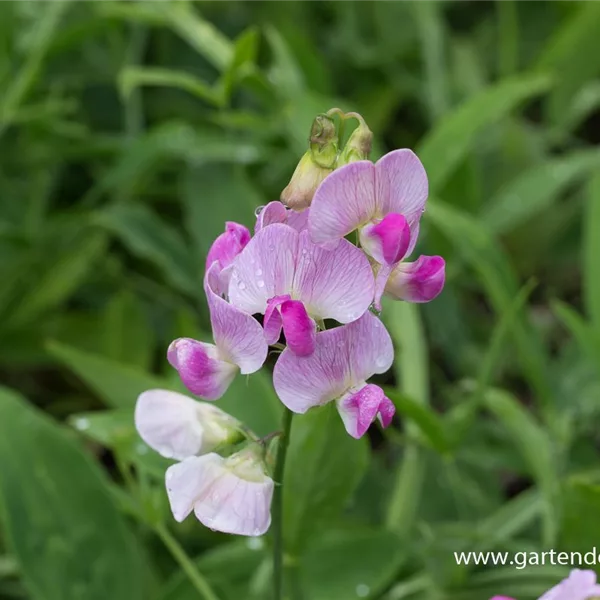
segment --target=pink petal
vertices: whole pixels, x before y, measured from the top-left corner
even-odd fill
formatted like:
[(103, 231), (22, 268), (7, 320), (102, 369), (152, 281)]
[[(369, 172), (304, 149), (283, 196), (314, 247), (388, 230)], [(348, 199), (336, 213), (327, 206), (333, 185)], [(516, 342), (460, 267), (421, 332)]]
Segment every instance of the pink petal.
[(260, 230), (249, 243), (241, 254), (234, 260), (229, 289), (230, 302), (236, 307), (249, 314), (259, 313), (264, 314), (269, 298), (289, 293), (292, 284), (298, 247), (298, 232), (286, 225), (276, 223)]
[(215, 260), (219, 263), (220, 270), (230, 265), (236, 257), (250, 241), (251, 235), (248, 229), (244, 226), (234, 222), (226, 222), (226, 227), (225, 232), (217, 237), (208, 252), (206, 263), (206, 270), (210, 267)]
[(268, 348), (261, 325), (252, 316), (241, 311), (218, 295), (215, 291), (215, 280), (219, 276), (214, 263), (205, 275), (205, 288), (210, 312), (213, 337), (221, 359), (226, 360), (238, 366), (242, 374), (250, 374), (260, 369), (266, 359)]
[(384, 217), (381, 221), (369, 224), (362, 228), (360, 232), (360, 241), (366, 252), (375, 259), (378, 263), (391, 265), (397, 263), (405, 256), (410, 244), (411, 238), (411, 233), (410, 228), (406, 219), (403, 215), (395, 213), (390, 213)]
[(167, 355), (169, 363), (177, 370), (183, 383), (192, 393), (208, 400), (215, 400), (221, 397), (225, 392), (238, 371), (237, 367), (228, 361), (222, 360), (216, 346), (187, 338), (179, 338), (170, 344)]
[(390, 336), (381, 322), (371, 313), (367, 312), (359, 319), (349, 324), (322, 332), (316, 334), (315, 350), (310, 356), (302, 357), (296, 355), (288, 349), (284, 350), (275, 366), (274, 373), (274, 387), (281, 401), (291, 410), (298, 413), (304, 413), (311, 407), (321, 405), (341, 397), (354, 386), (364, 386), (364, 381), (376, 373), (383, 373), (389, 369), (393, 361), (393, 348)]
[(291, 299), (289, 294), (280, 296), (276, 296), (268, 300), (263, 322), (263, 326), (267, 343), (271, 345), (277, 342), (281, 334), (283, 324), (281, 314), (279, 309), (280, 305), (286, 301)]
[(495, 596), (489, 600), (514, 600), (514, 599), (509, 597), (503, 596)]
[(287, 216), (287, 224), (294, 229), (299, 232), (306, 230), (308, 227), (308, 220), (310, 212), (310, 208), (301, 211), (297, 211), (292, 209), (288, 209)]
[(314, 351), (316, 335), (316, 324), (309, 316), (302, 302), (295, 300), (287, 300), (281, 304), (280, 308), (281, 312), (284, 333), (286, 338), (287, 347), (294, 353), (299, 356), (308, 356)]
[(590, 570), (585, 570), (573, 569), (567, 578), (544, 594), (539, 600), (589, 600), (600, 595), (600, 585), (597, 584), (596, 573)]
[(373, 300), (374, 292), (374, 277), (368, 260), (361, 250), (346, 240), (340, 240), (335, 249), (327, 250), (311, 242), (308, 232), (301, 232), (296, 272), (293, 285), (297, 298), (303, 302), (310, 315), (316, 319), (332, 318), (342, 323), (347, 323), (357, 319), (366, 311)]
[(287, 223), (287, 209), (284, 204), (278, 201), (272, 201), (261, 209), (257, 216), (255, 227), (255, 233), (267, 226), (274, 223)]
[(385, 426), (389, 425), (395, 411), (394, 407), (390, 400), (386, 398), (381, 388), (372, 384), (367, 384), (356, 390), (349, 391), (337, 401), (337, 407), (349, 435), (358, 439), (364, 435), (377, 416), (381, 413), (381, 419)]
[(375, 280), (374, 306), (377, 311), (381, 311), (382, 309), (381, 300), (389, 277), (394, 267), (393, 265), (382, 264), (377, 269)]
[(445, 279), (445, 262), (443, 258), (438, 256), (426, 256), (422, 255), (414, 263), (401, 263), (392, 271), (385, 288), (385, 293), (393, 298), (418, 303), (429, 302), (439, 295), (444, 287)]
[(346, 235), (377, 216), (376, 201), (375, 165), (369, 161), (357, 161), (344, 166), (332, 172), (318, 187), (313, 198), (308, 219), (310, 235), (314, 243), (321, 243), (331, 241), (342, 238)]
[(382, 157), (375, 165), (376, 173), (376, 188), (377, 208), (381, 216), (391, 213), (398, 213), (404, 215), (409, 223), (419, 219), (423, 211), (428, 194), (428, 181), (424, 167), (416, 155), (410, 149), (400, 149), (391, 152)]

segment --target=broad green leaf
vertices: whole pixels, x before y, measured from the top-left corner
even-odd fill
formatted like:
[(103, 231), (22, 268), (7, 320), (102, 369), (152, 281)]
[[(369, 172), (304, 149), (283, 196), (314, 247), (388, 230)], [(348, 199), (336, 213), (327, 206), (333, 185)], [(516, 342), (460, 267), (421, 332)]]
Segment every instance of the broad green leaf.
[(149, 389), (172, 389), (169, 382), (143, 371), (97, 355), (92, 354), (55, 342), (50, 342), (47, 347), (50, 354), (76, 375), (101, 399), (109, 406), (117, 408), (133, 407), (139, 394)]
[(105, 476), (97, 466), (63, 430), (26, 404), (25, 400), (4, 387), (0, 392), (0, 497), (5, 513), (4, 532), (19, 562), (25, 583), (33, 600), (136, 600), (146, 597), (142, 577), (142, 560), (135, 540), (113, 502)]
[(307, 414), (294, 416), (284, 475), (284, 534), (288, 551), (297, 555), (310, 537), (338, 516), (358, 484), (366, 469), (368, 458), (368, 447), (365, 439), (355, 440), (347, 434), (333, 404), (324, 407), (311, 409)]
[(583, 250), (583, 259), (584, 277), (583, 281), (585, 294), (586, 310), (597, 336), (600, 338), (600, 174), (596, 174), (590, 182), (587, 192), (587, 196), (583, 221), (584, 225)]
[(143, 205), (121, 204), (115, 204), (97, 214), (97, 223), (105, 227), (114, 234), (135, 254), (141, 258), (153, 262), (163, 273), (166, 279), (172, 282), (178, 289), (191, 295), (196, 295), (201, 288), (201, 271), (195, 267), (185, 242), (179, 232), (163, 221), (154, 213)]
[(555, 543), (558, 532), (558, 526), (559, 478), (556, 466), (556, 458), (553, 444), (548, 434), (534, 419), (531, 415), (510, 393), (499, 390), (488, 390), (485, 395), (485, 403), (488, 408), (500, 421), (527, 463), (531, 473), (538, 485), (543, 498), (543, 531), (544, 543), (550, 547)]
[(549, 88), (551, 81), (549, 77), (537, 74), (526, 74), (503, 80), (468, 99), (444, 116), (420, 143), (417, 153), (427, 169), (431, 192), (438, 193), (461, 162), (473, 148), (479, 134), (487, 127), (496, 123), (508, 115), (523, 102), (543, 92)]
[(597, 34), (600, 27), (600, 6), (597, 2), (579, 3), (577, 12), (550, 38), (537, 63), (537, 67), (541, 70), (555, 74), (556, 84), (548, 99), (547, 112), (551, 121), (556, 123), (561, 121), (573, 97), (585, 83), (593, 79), (600, 71), (600, 39)]
[(508, 232), (547, 210), (551, 209), (565, 189), (586, 176), (589, 172), (600, 169), (600, 151), (594, 149), (573, 152), (565, 157), (549, 160), (522, 173), (515, 179), (508, 182), (487, 204), (482, 219), (492, 232), (499, 234)]

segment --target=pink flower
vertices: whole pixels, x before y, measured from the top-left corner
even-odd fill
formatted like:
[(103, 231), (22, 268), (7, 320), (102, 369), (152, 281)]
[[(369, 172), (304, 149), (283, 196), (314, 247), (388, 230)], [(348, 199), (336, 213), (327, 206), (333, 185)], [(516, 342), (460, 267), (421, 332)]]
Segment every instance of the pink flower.
[(347, 431), (352, 437), (361, 438), (376, 417), (380, 418), (384, 427), (390, 424), (395, 411), (393, 404), (378, 386), (365, 383), (372, 375), (386, 372), (392, 364), (394, 354), (391, 338), (378, 318), (368, 312), (359, 319), (344, 326), (317, 333), (314, 352), (309, 356), (301, 357), (285, 349), (274, 367), (274, 387), (281, 401), (291, 410), (297, 413), (304, 413), (312, 407), (335, 401)]
[(231, 305), (216, 292), (220, 284), (218, 265), (215, 261), (206, 273), (204, 286), (208, 301), (214, 341), (214, 345), (187, 338), (181, 338), (171, 343), (167, 356), (170, 363), (177, 370), (184, 384), (192, 393), (209, 400), (216, 400), (222, 396), (237, 373), (250, 374), (260, 369), (266, 359), (268, 348), (261, 326), (254, 318)]
[(412, 253), (418, 238), (420, 218), (423, 212), (428, 193), (427, 177), (423, 166), (415, 154), (406, 148), (388, 153), (374, 164), (369, 161), (354, 162), (338, 169), (326, 178), (316, 191), (311, 207), (308, 221), (311, 238), (315, 243), (330, 245), (358, 228), (361, 246), (378, 264), (375, 303), (379, 308), (381, 295), (385, 292), (398, 299), (423, 302), (431, 300), (440, 293), (444, 283), (444, 263), (440, 257), (420, 257), (417, 263), (407, 264), (392, 278), (393, 282), (388, 284), (388, 278), (401, 267), (400, 262)]
[(600, 597), (600, 587), (597, 583), (596, 572), (589, 570), (583, 570), (573, 569), (567, 578), (541, 596), (539, 600), (589, 600), (595, 597)]
[(168, 468), (165, 479), (169, 501), (174, 518), (180, 523), (193, 511), (198, 520), (211, 529), (227, 533), (250, 536), (263, 535), (268, 529), (271, 521), (270, 508), (275, 483), (265, 472), (262, 458), (253, 447), (249, 447), (226, 458), (214, 453), (189, 458)]
[(286, 208), (284, 204), (278, 201), (272, 201), (261, 209), (257, 216), (255, 227), (255, 233), (267, 226), (274, 223), (280, 223), (288, 225), (299, 232), (308, 228), (308, 221), (309, 209), (298, 211)]
[(363, 252), (346, 240), (341, 240), (334, 250), (327, 250), (311, 242), (308, 231), (299, 232), (287, 225), (275, 223), (260, 230), (233, 263), (229, 287), (229, 298), (232, 305), (248, 314), (265, 314), (265, 333), (270, 344), (277, 340), (281, 326), (289, 339), (291, 349), (302, 354), (311, 353), (316, 331), (314, 321), (329, 318), (346, 324), (357, 319), (367, 310), (373, 299), (374, 289), (374, 279), (371, 267)]

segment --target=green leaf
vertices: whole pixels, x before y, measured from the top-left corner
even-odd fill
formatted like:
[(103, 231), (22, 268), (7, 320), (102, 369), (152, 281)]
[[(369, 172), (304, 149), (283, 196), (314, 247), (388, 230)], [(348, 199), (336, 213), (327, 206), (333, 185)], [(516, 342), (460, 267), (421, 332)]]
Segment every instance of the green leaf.
[(430, 189), (433, 193), (439, 192), (457, 167), (473, 148), (479, 134), (487, 127), (496, 123), (508, 115), (523, 102), (541, 93), (549, 88), (551, 81), (549, 77), (537, 74), (528, 74), (503, 80), (468, 99), (455, 109), (445, 115), (420, 143), (417, 153), (427, 169)]
[(196, 270), (190, 256), (190, 252), (179, 232), (164, 222), (154, 213), (144, 205), (120, 204), (110, 206), (97, 214), (97, 223), (105, 227), (119, 237), (124, 244), (135, 254), (141, 258), (155, 263), (162, 271), (166, 279), (172, 282), (178, 289), (191, 295), (197, 295), (202, 288), (200, 270)]
[(565, 157), (549, 160), (522, 173), (513, 180), (508, 182), (489, 202), (482, 218), (492, 232), (499, 234), (508, 232), (547, 210), (556, 203), (565, 189), (586, 176), (589, 172), (600, 168), (600, 151), (594, 149), (573, 152)]
[(108, 481), (94, 462), (80, 450), (76, 443), (57, 426), (25, 403), (23, 398), (3, 387), (0, 391), (0, 496), (5, 513), (4, 532), (19, 562), (24, 580), (33, 600), (107, 600), (140, 600), (146, 596), (142, 586), (142, 563), (137, 544), (114, 504), (108, 489)]
[(266, 29), (266, 36), (270, 44), (273, 56), (273, 61), (270, 73), (270, 78), (275, 86), (285, 98), (292, 99), (296, 99), (304, 94), (305, 88), (304, 76), (292, 51), (283, 37), (273, 26)]
[(586, 306), (587, 312), (598, 337), (600, 338), (600, 219), (600, 175), (596, 174), (590, 182), (587, 192), (587, 199), (583, 221), (584, 225), (583, 246), (583, 261), (584, 275), (583, 280)]
[(578, 478), (573, 478), (566, 484), (564, 492), (564, 504), (563, 517), (561, 525), (561, 536), (560, 545), (561, 549), (582, 552), (589, 551), (596, 547), (598, 537), (600, 533), (600, 522), (597, 517), (600, 509), (600, 486)]
[(304, 415), (296, 415), (293, 421), (284, 477), (284, 534), (288, 551), (297, 554), (314, 533), (338, 516), (363, 476), (368, 462), (368, 447), (365, 439), (355, 440), (347, 434), (333, 404), (313, 409)]
[(570, 332), (576, 341), (579, 349), (581, 353), (588, 356), (591, 361), (600, 364), (600, 337), (596, 334), (596, 330), (590, 327), (589, 323), (571, 306), (563, 302), (556, 300), (551, 303), (553, 311), (563, 324)]
[(133, 407), (139, 394), (149, 389), (173, 389), (169, 382), (133, 367), (124, 365), (104, 357), (92, 354), (55, 342), (50, 342), (47, 347), (48, 352), (76, 375), (109, 406), (120, 408)]

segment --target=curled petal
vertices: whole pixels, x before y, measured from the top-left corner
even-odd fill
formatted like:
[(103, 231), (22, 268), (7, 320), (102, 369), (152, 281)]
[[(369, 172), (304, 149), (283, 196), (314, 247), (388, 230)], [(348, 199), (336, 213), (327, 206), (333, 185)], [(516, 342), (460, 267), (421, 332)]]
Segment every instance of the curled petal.
[(361, 250), (346, 240), (340, 240), (335, 249), (328, 250), (311, 242), (309, 233), (305, 231), (300, 234), (300, 239), (297, 264), (293, 285), (297, 298), (303, 302), (310, 315), (317, 319), (332, 318), (344, 324), (355, 320), (365, 313), (374, 298), (374, 277), (368, 260)]
[(600, 585), (597, 584), (596, 573), (590, 570), (585, 570), (573, 569), (569, 576), (556, 586), (544, 594), (539, 600), (591, 600), (592, 598), (600, 596)]
[(281, 304), (280, 310), (282, 318), (283, 328), (285, 335), (288, 348), (294, 353), (299, 356), (308, 356), (314, 351), (316, 335), (316, 324), (309, 316), (302, 302), (295, 300), (287, 300)]
[(386, 398), (381, 388), (372, 384), (366, 384), (359, 389), (349, 391), (337, 401), (337, 407), (347, 432), (353, 437), (358, 439), (364, 435), (375, 419), (379, 416), (384, 426), (389, 425), (395, 411), (394, 407), (390, 400)]
[(179, 338), (170, 344), (167, 355), (168, 361), (178, 372), (183, 383), (192, 393), (208, 400), (216, 400), (224, 394), (239, 369), (233, 364), (222, 359), (216, 346), (187, 338)]
[(211, 404), (198, 402), (184, 395), (172, 391), (156, 389), (143, 392), (138, 398), (135, 410), (135, 425), (142, 439), (152, 448), (165, 457), (181, 460), (187, 457), (209, 452), (221, 443), (225, 442), (231, 438), (237, 424), (234, 418)]
[(219, 235), (214, 242), (208, 252), (206, 263), (206, 269), (210, 268), (213, 262), (217, 261), (219, 265), (220, 269), (224, 269), (232, 263), (236, 256), (240, 253), (250, 240), (251, 235), (248, 229), (244, 226), (234, 222), (226, 222), (226, 227), (225, 232)]
[(281, 334), (282, 326), (283, 326), (281, 313), (279, 309), (282, 303), (291, 299), (288, 294), (271, 298), (267, 301), (267, 306), (264, 317), (263, 324), (265, 334), (265, 338), (268, 344), (271, 345), (278, 341)]
[(242, 374), (250, 374), (261, 368), (266, 359), (268, 348), (261, 325), (251, 316), (233, 306), (216, 293), (215, 288), (218, 284), (216, 266), (214, 263), (206, 274), (205, 287), (210, 313), (213, 337), (221, 358), (238, 366)]
[(274, 223), (287, 223), (287, 209), (284, 204), (278, 201), (272, 201), (262, 208), (257, 216), (255, 227), (255, 233), (256, 233), (265, 227)]
[(342, 238), (360, 226), (364, 225), (377, 216), (376, 197), (375, 166), (369, 161), (357, 161), (344, 166), (332, 172), (321, 184), (317, 189), (312, 202), (308, 222), (312, 241), (316, 243), (330, 242)]
[(284, 350), (276, 363), (274, 371), (274, 387), (281, 401), (291, 410), (302, 414), (312, 407), (324, 404), (341, 397), (353, 387), (364, 385), (364, 381), (376, 373), (383, 373), (389, 369), (393, 361), (393, 348), (390, 336), (379, 319), (367, 311), (360, 319), (343, 326), (317, 333), (314, 352), (310, 356), (302, 357), (296, 355), (288, 349)]
[(439, 295), (444, 287), (445, 279), (445, 260), (439, 256), (426, 256), (422, 255), (414, 263), (400, 263), (392, 272), (387, 281), (385, 293), (393, 298), (418, 303), (429, 302)]
[(226, 459), (216, 454), (212, 453), (199, 457), (192, 457), (170, 467), (166, 474), (166, 487), (172, 511), (175, 519), (181, 523), (193, 510), (197, 518), (206, 526), (214, 530), (238, 535), (257, 536), (266, 532), (270, 524), (270, 507), (274, 485), (273, 481), (262, 470), (255, 467), (249, 473), (247, 465), (239, 464), (239, 453)]
[(378, 263), (391, 265), (397, 263), (405, 256), (411, 241), (411, 233), (409, 225), (406, 219), (403, 215), (395, 213), (390, 213), (377, 223), (370, 223), (361, 229), (360, 234), (361, 244), (367, 253), (371, 255)]

